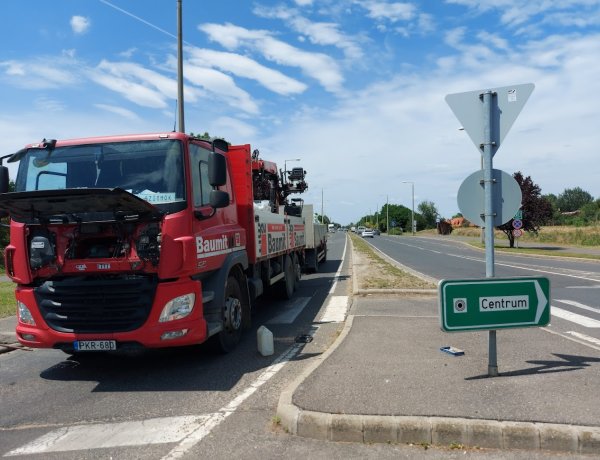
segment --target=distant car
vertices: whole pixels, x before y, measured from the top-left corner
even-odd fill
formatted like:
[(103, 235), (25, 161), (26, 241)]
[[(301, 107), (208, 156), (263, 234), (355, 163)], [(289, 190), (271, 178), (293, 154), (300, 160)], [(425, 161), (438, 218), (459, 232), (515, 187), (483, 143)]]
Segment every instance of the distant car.
[(361, 235), (363, 238), (368, 237), (372, 238), (374, 237), (374, 233), (372, 229), (366, 229), (362, 231)]
[(374, 235), (380, 235), (380, 230), (376, 228), (376, 229), (373, 230)]

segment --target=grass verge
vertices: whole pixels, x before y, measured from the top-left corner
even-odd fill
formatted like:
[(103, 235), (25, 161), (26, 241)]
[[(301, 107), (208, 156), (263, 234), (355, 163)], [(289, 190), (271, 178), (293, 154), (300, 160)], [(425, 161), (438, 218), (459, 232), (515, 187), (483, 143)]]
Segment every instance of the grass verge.
[(353, 275), (357, 277), (358, 285), (358, 289), (436, 289), (434, 284), (417, 277), (392, 265), (375, 252), (371, 246), (360, 237), (351, 233), (350, 235), (357, 258), (354, 262), (355, 273)]
[(16, 304), (14, 294), (15, 284), (12, 282), (0, 282), (0, 318), (16, 315)]

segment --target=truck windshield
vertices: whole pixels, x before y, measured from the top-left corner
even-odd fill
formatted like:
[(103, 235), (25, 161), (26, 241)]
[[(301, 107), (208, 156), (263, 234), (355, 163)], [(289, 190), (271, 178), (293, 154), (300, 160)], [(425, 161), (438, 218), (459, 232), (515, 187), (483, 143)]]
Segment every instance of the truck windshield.
[(177, 211), (185, 207), (185, 195), (182, 150), (180, 140), (152, 140), (103, 143), (81, 145), (56, 148), (50, 152), (46, 150), (30, 149), (25, 157), (20, 162), (15, 191), (53, 190), (75, 188), (121, 188), (169, 212)]

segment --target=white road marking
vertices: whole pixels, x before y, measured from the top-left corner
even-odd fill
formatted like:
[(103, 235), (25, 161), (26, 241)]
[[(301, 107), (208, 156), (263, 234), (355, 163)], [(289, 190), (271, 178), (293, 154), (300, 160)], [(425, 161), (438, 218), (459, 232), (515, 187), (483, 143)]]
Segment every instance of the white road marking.
[[(495, 265), (524, 270), (555, 275), (585, 280), (588, 281), (597, 282), (600, 281), (596, 278), (589, 278), (585, 276), (576, 275), (540, 269), (541, 268), (532, 268), (495, 261)], [(482, 259), (470, 256), (465, 256), (457, 254), (452, 254), (448, 253), (447, 256), (468, 260), (477, 261), (475, 262), (485, 263), (485, 259)], [(429, 249), (410, 244), (393, 241), (394, 243), (432, 252), (436, 252), (436, 251)], [(594, 274), (592, 272), (592, 277)]]
[(567, 289), (600, 289), (600, 283), (599, 285), (587, 286), (566, 286)]
[(287, 302), (284, 308), (282, 313), (275, 317), (269, 320), (266, 324), (292, 324), (296, 318), (302, 311), (304, 309), (311, 299), (310, 297), (297, 297)]
[(341, 322), (345, 320), (348, 306), (348, 296), (330, 296), (326, 305), (324, 311), (323, 315), (319, 321), (320, 323), (331, 322)]
[(551, 315), (555, 316), (568, 321), (576, 323), (585, 327), (594, 328), (600, 328), (600, 321), (567, 311), (554, 306), (551, 306)]
[(52, 431), (23, 446), (6, 453), (4, 457), (53, 452), (58, 452), (141, 445), (171, 443), (180, 441), (206, 423), (210, 416), (204, 415), (200, 416), (189, 416), (158, 418), (145, 420), (104, 424), (95, 424), (67, 426)]
[(155, 444), (180, 443), (162, 459), (171, 460), (180, 458), (184, 455), (230, 415), (236, 411), (242, 403), (268, 381), (289, 361), (295, 356), (303, 345), (295, 344), (283, 353), (250, 384), (231, 401), (215, 413), (195, 416), (168, 417), (128, 422), (67, 426), (52, 431), (23, 446), (8, 452), (4, 457), (43, 453)]
[(600, 308), (597, 308), (585, 305), (575, 301), (568, 300), (554, 299), (556, 301), (582, 309), (598, 313), (600, 313)]
[(270, 379), (289, 361), (296, 355), (302, 346), (301, 344), (295, 344), (274, 361), (266, 370), (261, 373), (257, 379), (253, 382), (234, 399), (216, 413), (211, 415), (208, 421), (202, 426), (192, 432), (181, 441), (180, 444), (170, 451), (162, 460), (172, 460), (180, 458), (188, 452), (192, 447), (198, 443), (230, 415), (234, 413), (241, 404), (265, 383)]
[(337, 285), (337, 280), (338, 282), (342, 269), (343, 263), (345, 259), (346, 252), (347, 246), (347, 239), (345, 239), (344, 248), (340, 263), (337, 271), (334, 277), (334, 282), (329, 292), (330, 295), (333, 294)]
[(585, 341), (589, 342), (595, 345), (600, 346), (600, 339), (595, 338), (584, 334), (573, 331), (567, 331), (566, 333)]
[(345, 320), (348, 307), (348, 296), (333, 296), (342, 271), (343, 262), (345, 258), (347, 246), (347, 240), (346, 240), (340, 264), (338, 269), (334, 277), (334, 281), (328, 293), (329, 297), (324, 309), (324, 312), (321, 318), (318, 322), (322, 323), (331, 322), (342, 322)]

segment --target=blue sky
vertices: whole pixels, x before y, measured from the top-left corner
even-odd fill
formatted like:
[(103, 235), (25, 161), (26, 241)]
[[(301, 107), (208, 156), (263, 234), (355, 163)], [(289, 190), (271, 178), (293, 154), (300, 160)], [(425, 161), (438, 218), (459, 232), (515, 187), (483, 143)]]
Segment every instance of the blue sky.
[[(600, 62), (600, 0), (457, 0), (433, 1), (351, 0), (285, 0), (279, 1), (183, 0), (185, 50), (184, 55), (186, 131), (221, 136), (234, 144), (249, 143), (283, 168), (284, 160), (301, 158), (302, 162), (288, 162), (288, 167), (304, 166), (310, 188), (304, 198), (319, 210), (323, 196), (324, 212), (337, 222), (350, 223), (382, 206), (386, 200), (411, 207), (411, 186), (402, 181), (414, 182), (415, 204), (432, 200), (443, 217), (450, 217), (459, 211), (455, 196), (462, 181), (480, 167), (480, 155), (443, 98), (448, 94), (534, 82), (536, 88), (494, 158), (494, 167), (510, 173), (520, 171), (542, 187), (542, 193), (558, 193), (577, 186), (600, 198), (599, 126)], [(29, 0), (2, 3), (4, 23), (0, 33), (0, 151), (6, 155), (40, 139), (173, 130), (176, 115), (176, 0)]]

